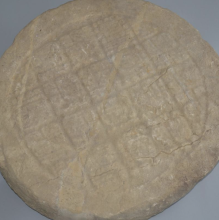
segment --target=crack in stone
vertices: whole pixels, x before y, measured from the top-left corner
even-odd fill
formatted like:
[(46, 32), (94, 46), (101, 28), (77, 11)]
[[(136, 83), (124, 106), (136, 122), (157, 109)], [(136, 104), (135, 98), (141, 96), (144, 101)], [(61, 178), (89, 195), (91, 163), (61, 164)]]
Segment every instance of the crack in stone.
[(160, 151), (158, 154), (153, 157), (138, 157), (138, 159), (151, 159), (154, 165), (154, 161), (159, 155), (163, 154), (170, 155), (174, 152), (178, 150), (187, 146), (192, 145), (197, 142), (200, 141), (201, 141), (201, 140), (205, 134), (205, 133), (209, 131), (211, 129), (207, 130), (206, 130), (203, 135), (194, 141), (190, 143), (186, 144), (176, 148), (169, 152), (164, 151)]
[(43, 185), (51, 181), (53, 181), (61, 177), (59, 176), (55, 178), (53, 178), (43, 182), (39, 182), (31, 185), (30, 188), (33, 188), (35, 186), (41, 184), (39, 185)]
[(165, 75), (166, 75), (168, 71), (170, 68), (171, 67), (167, 67), (163, 73), (161, 74), (163, 75), (161, 75), (155, 80), (150, 84), (148, 85), (147, 90), (144, 94), (147, 94), (149, 92), (149, 88), (160, 79)]
[(95, 175), (91, 177), (93, 178), (98, 177), (106, 174), (115, 170), (116, 169), (110, 169), (104, 172), (99, 174), (95, 174)]

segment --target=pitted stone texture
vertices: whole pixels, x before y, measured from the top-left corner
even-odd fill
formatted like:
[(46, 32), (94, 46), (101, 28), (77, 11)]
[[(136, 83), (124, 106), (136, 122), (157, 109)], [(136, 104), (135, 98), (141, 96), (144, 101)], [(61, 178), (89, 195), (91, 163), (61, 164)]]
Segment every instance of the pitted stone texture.
[(219, 58), (211, 47), (204, 41), (193, 27), (173, 13), (147, 2), (136, 0), (76, 0), (49, 11), (36, 18), (24, 29), (19, 34), (12, 45), (0, 60), (0, 113), (1, 117), (0, 146), (0, 167), (2, 173), (14, 191), (30, 206), (42, 214), (54, 220), (92, 219), (147, 219), (162, 211), (188, 193), (218, 162), (219, 154), (219, 106), (219, 91), (217, 87), (219, 80)]

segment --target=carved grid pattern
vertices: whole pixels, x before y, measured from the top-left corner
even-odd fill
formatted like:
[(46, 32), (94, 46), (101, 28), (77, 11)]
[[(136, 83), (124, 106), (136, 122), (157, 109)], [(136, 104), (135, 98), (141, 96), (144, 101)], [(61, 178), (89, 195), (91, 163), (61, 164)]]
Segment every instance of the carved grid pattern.
[[(117, 91), (111, 94), (110, 91), (107, 102), (111, 100), (123, 92), (127, 92), (129, 95), (127, 98), (129, 103), (134, 103), (135, 100), (132, 97), (130, 93), (130, 89), (137, 85), (141, 86), (144, 82), (150, 79), (156, 79), (148, 86), (150, 87), (154, 86), (154, 83), (160, 82), (164, 87), (175, 105), (174, 105), (184, 118), (192, 131), (191, 123), (183, 111), (179, 107), (178, 109), (179, 104), (174, 95), (168, 88), (164, 75), (169, 73), (167, 73), (169, 66), (163, 69), (157, 70), (156, 66), (153, 59), (149, 54), (147, 50), (144, 45), (145, 41), (153, 39), (160, 36), (163, 32), (158, 32), (158, 33), (148, 38), (141, 41), (132, 29), (131, 25), (126, 24), (127, 29), (131, 30), (133, 36), (133, 42), (126, 48), (121, 49), (126, 51), (134, 46), (141, 48), (141, 50), (146, 57), (148, 57), (155, 70), (155, 74), (141, 78), (134, 83), (128, 86), (121, 89), (114, 89)], [(57, 113), (52, 101), (53, 95), (49, 96), (46, 94), (45, 89), (52, 81), (52, 84), (57, 93), (54, 97), (58, 94), (63, 102), (65, 102), (64, 97), (57, 83), (60, 78), (68, 75), (72, 73), (71, 70), (75, 68), (71, 65), (72, 61), (71, 58), (62, 46), (62, 52), (67, 58), (70, 66), (70, 71), (54, 77), (54, 74), (49, 81), (44, 79), (40, 78), (40, 76), (49, 72), (56, 71), (56, 68), (49, 69), (42, 73), (38, 74), (37, 78), (39, 86), (38, 86), (33, 89), (40, 89), (44, 96), (50, 108), (55, 119), (50, 122), (51, 123), (56, 122), (61, 128), (65, 136), (73, 150), (76, 151), (77, 148), (73, 142), (71, 136), (66, 129), (63, 123), (63, 117), (58, 113)], [(86, 96), (88, 105), (78, 109), (73, 112), (69, 112), (70, 115), (78, 113), (81, 109), (94, 110), (98, 116), (98, 120), (103, 128), (106, 135), (110, 137), (107, 127), (98, 109), (98, 105), (102, 102), (95, 103), (90, 92), (84, 84), (84, 83), (80, 76), (79, 72), (90, 68), (93, 65), (112, 59), (112, 54), (107, 53), (107, 48), (104, 48), (104, 42), (108, 42), (104, 39), (98, 39), (98, 46), (100, 50), (105, 56), (99, 60), (93, 61), (88, 63), (84, 66), (80, 67), (74, 71), (77, 82), (76, 83), (80, 84), (82, 90)], [(113, 146), (118, 158), (121, 163), (123, 168), (129, 176), (129, 173), (125, 159), (122, 153), (119, 149), (115, 141), (110, 143)], [(91, 28), (93, 33), (96, 37), (100, 36), (98, 24), (94, 23), (90, 23), (88, 26), (84, 26), (78, 29), (79, 30), (86, 27)], [(118, 72), (116, 76), (116, 81), (122, 82), (123, 79), (119, 73), (119, 71), (112, 61), (112, 66)], [(41, 98), (23, 104), (22, 108), (29, 105), (35, 102), (40, 102)], [(197, 65), (192, 57), (187, 52), (189, 58), (200, 72), (202, 72)], [(70, 38), (71, 33), (62, 33), (64, 34), (58, 38), (60, 39), (67, 34)], [(137, 116), (137, 110), (133, 105), (132, 109)], [(157, 146), (156, 141), (152, 138), (153, 143), (156, 148)], [(173, 141), (174, 137), (168, 129), (168, 131)], [(109, 18), (110, 20), (110, 16), (98, 22), (100, 23)], [(171, 65), (171, 69), (175, 70), (175, 66)], [(35, 51), (40, 50), (44, 45), (43, 45)], [(183, 90), (182, 86), (178, 83), (179, 87)], [(137, 163), (134, 164), (135, 168), (138, 167)], [(205, 129), (203, 124), (202, 133)], [(60, 45), (60, 41), (58, 39), (58, 45)], [(146, 123), (145, 125), (146, 129), (148, 126)], [(193, 99), (197, 100), (197, 96)], [(167, 51), (162, 54), (160, 55), (164, 55)], [(91, 186), (93, 181), (90, 181)], [(83, 117), (82, 120), (86, 121)], [(176, 44), (180, 44), (177, 41)], [(108, 140), (112, 140), (109, 137)], [(176, 139), (174, 143), (177, 143)], [(153, 159), (157, 156), (156, 154)], [(175, 62), (171, 60), (173, 63)], [(207, 109), (207, 102), (206, 107)], [(90, 179), (89, 177), (86, 178)]]

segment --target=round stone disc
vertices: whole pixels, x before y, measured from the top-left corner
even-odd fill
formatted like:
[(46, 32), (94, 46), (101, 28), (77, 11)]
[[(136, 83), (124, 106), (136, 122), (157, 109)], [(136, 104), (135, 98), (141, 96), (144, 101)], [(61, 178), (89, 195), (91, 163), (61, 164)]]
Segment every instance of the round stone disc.
[(44, 13), (27, 25), (18, 35), (13, 44), (5, 53), (0, 61), (0, 170), (10, 186), (28, 205), (42, 214), (54, 220), (96, 219), (127, 220), (145, 220), (165, 209), (188, 193), (202, 178), (212, 170), (219, 160), (219, 57), (209, 45), (192, 26), (175, 14), (148, 2), (137, 0), (76, 0)]

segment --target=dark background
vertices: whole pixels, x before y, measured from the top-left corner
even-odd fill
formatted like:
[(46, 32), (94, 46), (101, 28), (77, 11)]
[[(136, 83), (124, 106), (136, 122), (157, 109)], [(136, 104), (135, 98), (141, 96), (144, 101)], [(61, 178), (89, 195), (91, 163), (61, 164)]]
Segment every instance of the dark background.
[[(199, 183), (196, 186), (188, 195), (162, 213), (152, 218), (151, 220), (208, 220), (219, 220), (219, 164), (210, 174)], [(68, 1), (66, 0), (0, 0), (0, 56), (2, 56), (4, 52), (12, 43), (15, 37), (21, 29), (23, 29), (32, 19), (49, 9), (54, 8)], [(208, 41), (218, 54), (219, 52), (219, 0), (151, 0), (151, 2), (171, 10), (179, 15), (193, 25), (197, 29), (199, 30), (203, 38)], [(0, 220), (45, 220), (47, 219), (31, 209), (10, 189), (3, 178), (0, 173)]]

